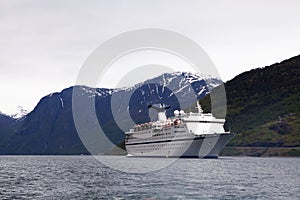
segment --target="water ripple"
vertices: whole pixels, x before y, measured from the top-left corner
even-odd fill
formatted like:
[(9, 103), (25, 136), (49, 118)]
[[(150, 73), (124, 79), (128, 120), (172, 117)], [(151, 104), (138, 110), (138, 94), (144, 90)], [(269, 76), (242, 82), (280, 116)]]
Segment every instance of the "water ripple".
[[(211, 160), (201, 159), (180, 159), (168, 167), (157, 171), (144, 174), (119, 172), (103, 165), (90, 156), (0, 156), (0, 199), (300, 199), (299, 190), (300, 192), (299, 168), (300, 158), (261, 158), (239, 157), (229, 157)], [(122, 162), (127, 157), (115, 156), (116, 162)], [(138, 158), (130, 158), (133, 165), (138, 165)], [(155, 162), (161, 162), (161, 158), (150, 158)]]

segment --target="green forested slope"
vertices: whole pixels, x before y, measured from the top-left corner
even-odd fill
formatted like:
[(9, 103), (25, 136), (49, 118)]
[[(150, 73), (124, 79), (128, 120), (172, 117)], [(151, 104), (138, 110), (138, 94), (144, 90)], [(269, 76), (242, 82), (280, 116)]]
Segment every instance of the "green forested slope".
[[(255, 69), (241, 74), (229, 81), (225, 83), (227, 99), (227, 112), (225, 128), (238, 134), (228, 145), (231, 146), (252, 146), (275, 147), (285, 147), (283, 146), (295, 147), (300, 146), (300, 129), (299, 125), (300, 105), (300, 55), (290, 59), (262, 68)], [(210, 97), (209, 95), (200, 101), (205, 112), (210, 112)], [(215, 88), (212, 92), (218, 92)], [(219, 113), (213, 113), (217, 116)]]

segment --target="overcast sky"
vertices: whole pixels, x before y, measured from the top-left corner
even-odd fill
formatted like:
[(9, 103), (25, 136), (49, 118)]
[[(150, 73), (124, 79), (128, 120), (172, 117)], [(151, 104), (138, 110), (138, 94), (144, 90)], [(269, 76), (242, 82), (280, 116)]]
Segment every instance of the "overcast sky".
[[(103, 42), (117, 34), (139, 28), (151, 27), (174, 30), (187, 36), (198, 43), (208, 54), (215, 64), (223, 81), (229, 80), (240, 73), (254, 68), (266, 66), (300, 54), (300, 1), (296, 0), (245, 0), (175, 1), (139, 1), (92, 0), (86, 1), (38, 0), (34, 1), (12, 0), (0, 0), (0, 74), (1, 86), (0, 111), (9, 114), (14, 113), (18, 104), (31, 111), (42, 97), (53, 92), (59, 91), (74, 84), (81, 66), (90, 53)], [(106, 82), (103, 86), (110, 87), (110, 83)]]

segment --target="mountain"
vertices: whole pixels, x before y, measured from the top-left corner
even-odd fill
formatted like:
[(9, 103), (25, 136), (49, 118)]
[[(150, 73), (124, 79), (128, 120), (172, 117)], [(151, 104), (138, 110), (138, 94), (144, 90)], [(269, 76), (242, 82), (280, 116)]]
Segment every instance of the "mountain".
[[(227, 98), (227, 114), (225, 128), (238, 134), (227, 146), (236, 147), (300, 147), (300, 129), (299, 125), (300, 117), (300, 56), (297, 56), (263, 68), (254, 69), (250, 71), (242, 73), (224, 84), (225, 86)], [(208, 95), (200, 101), (204, 111), (210, 112), (210, 95)], [(218, 93), (218, 87), (211, 91), (211, 93)], [(298, 150), (298, 155), (300, 155), (300, 151)], [(213, 114), (218, 116), (218, 113)]]
[(15, 113), (9, 116), (15, 119), (19, 119), (27, 115), (28, 113), (28, 111), (21, 106), (18, 106), (17, 109), (16, 113)]
[(0, 112), (0, 147), (0, 152), (6, 151), (8, 142), (10, 138), (13, 134), (14, 130), (14, 127), (13, 126), (16, 120), (7, 115), (4, 114)]
[[(117, 122), (122, 124), (127, 130), (131, 127), (130, 119), (126, 117), (129, 114), (133, 121), (137, 123), (146, 122), (155, 118), (153, 114), (149, 113), (148, 104), (164, 103), (170, 105), (174, 108), (166, 113), (172, 116), (172, 110), (177, 109), (182, 109), (190, 105), (196, 99), (200, 99), (207, 95), (211, 89), (218, 85), (222, 84), (222, 81), (216, 78), (204, 76), (200, 74), (195, 74), (183, 72), (176, 72), (174, 73), (165, 73), (160, 76), (135, 85), (127, 88), (108, 89), (104, 88), (92, 88), (84, 86), (76, 86), (64, 89), (60, 92), (51, 94), (42, 98), (33, 111), (18, 120), (12, 119), (12, 129), (2, 131), (11, 138), (6, 140), (6, 147), (1, 150), (0, 154), (89, 154), (80, 139), (73, 119), (72, 104), (72, 97), (78, 98), (83, 102), (87, 102), (90, 106), (95, 108), (98, 122), (108, 138), (116, 145), (124, 140), (124, 132), (118, 127)], [(92, 114), (87, 113), (85, 120), (93, 127), (95, 125), (91, 119)], [(82, 116), (86, 112), (86, 108), (82, 108)], [(114, 103), (113, 107), (110, 105)]]

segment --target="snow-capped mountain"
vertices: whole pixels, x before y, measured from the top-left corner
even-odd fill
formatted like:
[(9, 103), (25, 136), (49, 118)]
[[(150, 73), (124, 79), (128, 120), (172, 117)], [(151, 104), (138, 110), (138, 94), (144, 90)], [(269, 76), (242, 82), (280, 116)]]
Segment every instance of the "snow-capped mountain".
[[(168, 73), (162, 74), (162, 75), (151, 80), (147, 80), (143, 84), (147, 83), (156, 82), (163, 86), (163, 87), (167, 87), (172, 90), (176, 92), (177, 91), (182, 90), (183, 87), (187, 87), (190, 85), (194, 88), (195, 92), (198, 91), (197, 95), (206, 94), (213, 88), (223, 83), (219, 78), (214, 77), (207, 75), (197, 73), (185, 72), (175, 72), (173, 73)], [(205, 91), (198, 87), (201, 86), (206, 88), (207, 89), (204, 94), (203, 92)]]
[(167, 87), (172, 90), (175, 89), (181, 89), (182, 86), (185, 86), (191, 84), (196, 83), (200, 81), (204, 81), (206, 86), (209, 91), (213, 88), (223, 83), (219, 78), (208, 75), (198, 73), (184, 72), (174, 72), (172, 73), (165, 73), (160, 76), (145, 81), (137, 84), (131, 87), (115, 89), (114, 91), (126, 90), (126, 91), (134, 89), (146, 84), (153, 83), (155, 83), (164, 87)]
[[(74, 86), (49, 95), (42, 98), (33, 111), (26, 115), (22, 120), (18, 120), (18, 128), (15, 132), (21, 139), (10, 145), (17, 147), (14, 153), (43, 154), (68, 154), (69, 151), (73, 154), (87, 153), (77, 133), (73, 118), (72, 103), (73, 98), (79, 97), (96, 109), (96, 114), (101, 127), (112, 142), (116, 144), (124, 140), (124, 133), (117, 124), (116, 121), (120, 122), (125, 125), (126, 129), (131, 127), (128, 114), (135, 123), (141, 123), (153, 120), (150, 115), (148, 105), (151, 104), (164, 103), (172, 106), (166, 115), (172, 115), (174, 109), (183, 109), (187, 107), (197, 99), (200, 99), (209, 93), (210, 89), (222, 83), (223, 82), (219, 79), (198, 74), (194, 74), (185, 72), (175, 72), (173, 73), (166, 73), (154, 78), (127, 88), (108, 89), (104, 88), (92, 88), (84, 86)], [(87, 122), (90, 122), (90, 110), (84, 106), (80, 106), (82, 109), (82, 115)], [(20, 107), (18, 115), (12, 116), (15, 118), (22, 116), (27, 112)]]
[[(195, 74), (188, 72), (175, 72), (173, 73), (165, 73), (155, 78), (147, 80), (144, 82), (140, 83), (128, 88), (117, 89), (112, 92), (114, 99), (118, 99), (121, 101), (113, 101), (113, 103), (117, 108), (114, 109), (119, 111), (114, 115), (120, 119), (125, 118), (124, 114), (126, 110), (129, 112), (133, 120), (137, 123), (141, 123), (150, 120), (149, 115), (148, 105), (151, 104), (164, 103), (170, 105), (172, 109), (167, 111), (167, 115), (172, 115), (174, 109), (184, 109), (186, 108), (197, 100), (203, 98), (213, 88), (223, 83), (220, 79), (200, 74)], [(129, 102), (129, 105), (122, 103), (123, 102)], [(150, 119), (156, 119), (154, 114), (153, 118)]]

